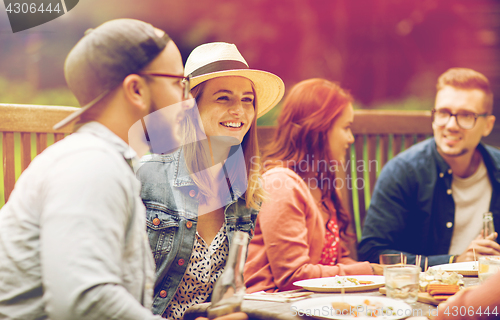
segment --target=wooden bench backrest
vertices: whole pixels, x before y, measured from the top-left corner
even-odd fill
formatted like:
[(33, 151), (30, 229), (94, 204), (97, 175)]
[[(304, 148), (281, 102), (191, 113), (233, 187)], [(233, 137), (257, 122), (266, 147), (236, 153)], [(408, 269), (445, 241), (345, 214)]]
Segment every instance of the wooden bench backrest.
[[(375, 110), (356, 110), (352, 131), (356, 141), (351, 148), (349, 157), (346, 161), (345, 168), (339, 168), (338, 176), (345, 179), (342, 190), (342, 194), (346, 208), (351, 212), (358, 241), (360, 240), (363, 223), (372, 193), (379, 173), (383, 166), (394, 156), (418, 142), (422, 141), (428, 137), (432, 136), (431, 111), (397, 111)], [(261, 151), (271, 140), (275, 131), (275, 127), (259, 127), (258, 133)]]
[(17, 179), (21, 172), (27, 168), (33, 158), (44, 150), (48, 145), (60, 140), (67, 134), (71, 133), (72, 129), (72, 125), (67, 126), (59, 130), (53, 130), (52, 126), (78, 108), (72, 107), (47, 106), (33, 105), (0, 104), (0, 137), (3, 166), (0, 173), (3, 175), (3, 191), (0, 195), (0, 208), (7, 201)]
[[(379, 172), (388, 160), (403, 150), (420, 141), (432, 135), (431, 118), (431, 111), (396, 111), (356, 110), (354, 123), (352, 129), (355, 139), (355, 143), (351, 148), (350, 161), (346, 161), (346, 170), (339, 170), (339, 177), (346, 179), (342, 193), (345, 205), (353, 216), (355, 230), (359, 239), (370, 198)], [(45, 149), (48, 145), (61, 139), (72, 131), (71, 125), (56, 131), (52, 129), (53, 125), (78, 108), (72, 107), (65, 107), (30, 105), (0, 104), (0, 138), (3, 166), (0, 175), (3, 175), (3, 192), (0, 192), (0, 207), (6, 202), (20, 173), (26, 168), (34, 157)], [(272, 139), (275, 127), (259, 127), (258, 133), (261, 149)], [(354, 181), (350, 188), (347, 180)]]

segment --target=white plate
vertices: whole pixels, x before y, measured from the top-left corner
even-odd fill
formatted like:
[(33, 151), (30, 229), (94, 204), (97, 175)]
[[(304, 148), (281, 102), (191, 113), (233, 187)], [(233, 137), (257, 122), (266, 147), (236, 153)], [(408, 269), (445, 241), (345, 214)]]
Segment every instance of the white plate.
[[(405, 318), (411, 316), (413, 312), (411, 307), (405, 302), (384, 297), (372, 296), (366, 296), (346, 295), (342, 301), (342, 296), (334, 296), (318, 298), (307, 299), (293, 303), (290, 310), (292, 315), (307, 316), (319, 319), (355, 319), (359, 320), (366, 319), (381, 319), (392, 320)], [(364, 305), (364, 300), (369, 300), (370, 302), (379, 304), (378, 309), (381, 314), (376, 317), (362, 316), (354, 317), (354, 315), (347, 312), (343, 315), (337, 312), (332, 306), (332, 302), (345, 302), (352, 306)], [(366, 310), (366, 307), (360, 307), (359, 311)], [(382, 312), (386, 312), (385, 316)], [(391, 313), (396, 313), (395, 315)]]
[(441, 269), (448, 272), (456, 272), (463, 275), (470, 276), (477, 276), (478, 274), (478, 262), (476, 261), (473, 261), (469, 262), (462, 262), (450, 264), (447, 264), (437, 265), (430, 268), (437, 269)]
[[(295, 286), (299, 286), (307, 290), (317, 292), (341, 292), (342, 286), (336, 282), (342, 279), (344, 276), (339, 276), (335, 277), (319, 278), (297, 281), (293, 283)], [(361, 285), (357, 285), (351, 282), (346, 279), (344, 289), (345, 287), (345, 292), (358, 292), (372, 290), (381, 287), (385, 284), (385, 280), (384, 276), (374, 275), (367, 275), (363, 276), (345, 276), (347, 278), (354, 278), (358, 280), (365, 281), (373, 281), (373, 284)]]

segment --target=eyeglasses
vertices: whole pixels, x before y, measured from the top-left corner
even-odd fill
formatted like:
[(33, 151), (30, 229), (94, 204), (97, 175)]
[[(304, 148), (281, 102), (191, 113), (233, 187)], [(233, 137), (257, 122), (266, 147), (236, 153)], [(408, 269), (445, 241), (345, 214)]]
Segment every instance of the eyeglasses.
[(455, 117), (457, 123), (460, 128), (465, 129), (472, 129), (475, 125), (476, 122), (479, 117), (486, 117), (489, 115), (488, 113), (478, 114), (470, 112), (461, 112), (454, 114), (447, 110), (441, 110), (432, 109), (432, 115), (433, 123), (439, 126), (445, 126), (449, 121), (451, 117)]
[(143, 76), (149, 76), (164, 77), (182, 79), (181, 83), (183, 86), (183, 99), (185, 100), (189, 98), (190, 90), (190, 84), (191, 74), (186, 77), (178, 75), (165, 74), (161, 73), (137, 73), (138, 75)]

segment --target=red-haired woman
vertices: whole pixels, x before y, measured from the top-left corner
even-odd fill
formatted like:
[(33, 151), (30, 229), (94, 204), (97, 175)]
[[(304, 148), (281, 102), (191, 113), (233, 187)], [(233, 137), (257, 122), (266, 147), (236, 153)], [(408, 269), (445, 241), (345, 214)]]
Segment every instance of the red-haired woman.
[(305, 279), (342, 275), (367, 274), (382, 273), (381, 268), (377, 265), (372, 266), (367, 262), (357, 262), (348, 257), (349, 253), (343, 244), (341, 239), (346, 239), (349, 216), (343, 208), (335, 185), (337, 181), (335, 173), (345, 159), (346, 153), (354, 139), (350, 129), (354, 115), (351, 95), (336, 84), (323, 79), (309, 79), (299, 83), (292, 88), (284, 103), (278, 122), (275, 135), (264, 156), (264, 187), (268, 194), (267, 200), (263, 204), (257, 219), (255, 234), (249, 246), (249, 252), (244, 274), (248, 293), (263, 290), (270, 292), (294, 289), (293, 282)]

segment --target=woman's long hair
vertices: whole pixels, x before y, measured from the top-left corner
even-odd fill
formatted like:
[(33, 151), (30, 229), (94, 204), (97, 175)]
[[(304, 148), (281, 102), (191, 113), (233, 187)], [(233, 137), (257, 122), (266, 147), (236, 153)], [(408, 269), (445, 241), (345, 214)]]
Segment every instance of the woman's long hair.
[[(287, 167), (303, 178), (310, 178), (312, 174), (318, 181), (318, 186), (321, 190), (323, 205), (331, 215), (336, 210), (341, 235), (353, 236), (347, 233), (347, 228), (351, 218), (343, 206), (338, 192), (335, 187), (335, 170), (332, 170), (332, 163), (336, 164), (342, 159), (331, 159), (328, 134), (340, 114), (353, 100), (352, 96), (337, 84), (323, 79), (316, 78), (303, 81), (295, 85), (291, 90), (284, 102), (272, 142), (265, 149), (263, 159), (265, 171), (277, 166)], [(325, 186), (322, 182), (331, 181)], [(333, 202), (334, 209), (330, 207)], [(324, 201), (328, 199), (332, 201)]]
[[(213, 179), (205, 169), (212, 164), (204, 149), (203, 143), (189, 143), (200, 140), (200, 135), (203, 135), (202, 130), (199, 126), (197, 121), (198, 117), (196, 108), (187, 111), (188, 115), (183, 126), (183, 136), (187, 142), (183, 145), (183, 149), (187, 166), (192, 174), (191, 177), (199, 189), (198, 197), (199, 203), (207, 203), (208, 198), (218, 197), (212, 186)], [(249, 130), (244, 137), (241, 146), (243, 152), (245, 165), (247, 186), (245, 194), (246, 206), (259, 210), (264, 197), (264, 191), (261, 185), (260, 163), (259, 150), (257, 136), (257, 110), (256, 113)], [(237, 181), (241, 182), (241, 170), (242, 166), (235, 164), (227, 168), (230, 181)], [(191, 93), (198, 104), (208, 80), (199, 84), (191, 89)], [(258, 102), (255, 94), (254, 105), (256, 111)], [(252, 89), (255, 90), (252, 83)]]

